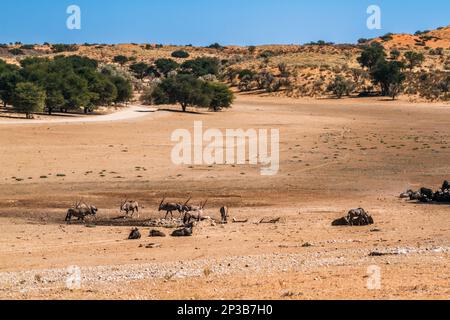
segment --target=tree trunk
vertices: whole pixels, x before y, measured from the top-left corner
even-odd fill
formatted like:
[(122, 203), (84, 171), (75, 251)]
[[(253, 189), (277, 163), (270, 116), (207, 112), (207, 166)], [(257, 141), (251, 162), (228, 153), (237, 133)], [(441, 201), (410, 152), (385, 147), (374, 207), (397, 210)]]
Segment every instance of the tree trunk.
[(48, 108), (48, 114), (51, 115), (52, 115), (52, 108)]
[(183, 112), (186, 112), (187, 110), (187, 105), (183, 104), (182, 103), (182, 108)]

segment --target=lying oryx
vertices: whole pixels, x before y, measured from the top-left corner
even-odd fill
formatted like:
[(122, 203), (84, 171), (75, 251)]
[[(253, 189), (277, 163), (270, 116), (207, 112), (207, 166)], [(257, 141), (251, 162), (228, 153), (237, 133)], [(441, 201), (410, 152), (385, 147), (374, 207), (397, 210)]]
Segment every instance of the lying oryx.
[(137, 216), (139, 220), (139, 206), (138, 202), (134, 201), (129, 201), (127, 200), (122, 203), (120, 208), (120, 212), (125, 212), (127, 217), (130, 212), (131, 212), (131, 218), (133, 218), (135, 211), (137, 212)]
[(68, 210), (68, 211), (65, 219), (69, 224), (72, 219), (72, 217), (75, 217), (79, 219), (77, 220), (82, 220), (84, 221), (86, 216), (92, 215), (92, 216), (96, 217), (98, 210), (95, 206), (88, 206), (84, 202), (82, 206), (80, 202), (77, 202), (74, 207)]

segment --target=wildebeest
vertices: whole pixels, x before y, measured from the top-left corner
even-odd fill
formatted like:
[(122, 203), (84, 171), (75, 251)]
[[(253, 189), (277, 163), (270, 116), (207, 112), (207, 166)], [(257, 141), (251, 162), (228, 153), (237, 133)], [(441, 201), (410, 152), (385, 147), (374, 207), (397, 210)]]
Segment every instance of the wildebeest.
[(443, 183), (441, 190), (444, 192), (445, 191), (446, 191), (450, 190), (450, 184), (446, 179)]
[(135, 201), (131, 201), (125, 200), (121, 205), (120, 210), (121, 212), (125, 212), (127, 216), (131, 211), (131, 217), (133, 218), (135, 211), (137, 212), (137, 216), (139, 219), (139, 203)]
[(71, 219), (72, 221), (72, 217), (78, 218), (78, 220), (82, 220), (84, 221), (87, 216), (91, 215), (95, 217), (98, 211), (98, 209), (94, 206), (88, 206), (84, 202), (82, 206), (80, 202), (79, 202), (75, 204), (74, 208), (70, 208), (67, 213), (65, 220), (66, 221), (70, 223)]
[(133, 228), (128, 238), (130, 240), (137, 240), (141, 238), (141, 234), (138, 228)]
[(333, 221), (332, 225), (335, 226), (346, 226), (344, 225), (353, 226), (364, 226), (373, 224), (374, 222), (373, 218), (363, 209), (361, 208), (357, 208), (359, 209), (353, 209), (349, 211), (347, 216)]
[(228, 211), (228, 207), (224, 206), (225, 207), (221, 207), (220, 210), (221, 217), (221, 221), (223, 224), (227, 224), (228, 222), (228, 216), (229, 218)]
[(165, 197), (164, 197), (159, 206), (159, 210), (157, 211), (166, 211), (166, 215), (165, 218), (166, 220), (170, 212), (170, 214), (173, 219), (173, 211), (177, 211), (181, 213), (183, 212), (182, 209), (182, 205), (177, 203), (164, 203), (165, 199)]
[(433, 201), (434, 195), (434, 194), (433, 190), (426, 188), (421, 188), (419, 192), (420, 192), (421, 196), (420, 201), (425, 203)]
[(166, 237), (166, 235), (162, 232), (158, 230), (151, 230), (149, 234), (149, 237)]
[(400, 193), (400, 198), (403, 199), (411, 198), (411, 195), (414, 194), (414, 191), (410, 189), (405, 192), (401, 194)]
[(187, 237), (192, 236), (193, 232), (193, 223), (186, 224), (184, 228), (180, 229), (174, 231), (171, 236), (174, 237)]

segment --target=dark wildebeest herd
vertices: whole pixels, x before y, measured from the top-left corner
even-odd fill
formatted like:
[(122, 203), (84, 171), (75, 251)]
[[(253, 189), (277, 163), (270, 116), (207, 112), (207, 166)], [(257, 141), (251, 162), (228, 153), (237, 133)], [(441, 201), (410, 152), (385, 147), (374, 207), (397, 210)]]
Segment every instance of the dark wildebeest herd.
[(446, 179), (443, 183), (441, 188), (435, 192), (431, 189), (423, 187), (418, 191), (409, 190), (401, 194), (400, 198), (404, 199), (408, 199), (412, 201), (419, 201), (423, 203), (434, 203), (432, 202), (441, 203), (450, 203), (450, 184)]

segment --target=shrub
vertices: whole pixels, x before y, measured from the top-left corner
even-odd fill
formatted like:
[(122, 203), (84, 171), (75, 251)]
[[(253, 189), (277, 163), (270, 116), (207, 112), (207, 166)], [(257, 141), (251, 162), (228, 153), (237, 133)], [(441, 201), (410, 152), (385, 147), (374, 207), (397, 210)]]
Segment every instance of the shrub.
[(53, 45), (52, 46), (52, 51), (55, 53), (69, 52), (73, 52), (78, 51), (78, 46), (74, 44), (55, 44)]
[(221, 50), (226, 48), (224, 47), (218, 43), (214, 43), (210, 45), (206, 48), (220, 50)]
[(113, 58), (113, 62), (117, 63), (123, 66), (125, 64), (130, 60), (125, 56), (123, 55), (118, 55)]
[(390, 58), (393, 60), (397, 60), (400, 56), (401, 54), (399, 50), (397, 49), (392, 49), (390, 53)]
[(174, 51), (171, 55), (172, 57), (177, 58), (186, 59), (184, 58), (189, 58), (189, 53), (183, 50), (176, 50), (178, 51)]
[(424, 62), (425, 58), (423, 54), (421, 53), (410, 51), (409, 51), (405, 53), (405, 60), (406, 58), (408, 68), (412, 71), (415, 67), (419, 66)]
[(388, 33), (384, 35), (379, 38), (383, 41), (388, 41), (393, 40), (393, 33)]
[(268, 59), (276, 55), (275, 54), (273, 51), (269, 50), (265, 50), (259, 54), (260, 59), (261, 58)]
[(350, 93), (354, 90), (355, 86), (353, 82), (349, 80), (344, 79), (342, 76), (336, 76), (333, 82), (328, 86), (327, 90), (333, 92), (339, 99), (344, 95), (350, 95)]
[(12, 48), (14, 49), (10, 49), (9, 52), (11, 54), (16, 56), (18, 55), (22, 55), (24, 54), (23, 50), (22, 50), (18, 48)]
[(20, 49), (25, 50), (33, 50), (35, 47), (35, 45), (31, 44), (25, 44), (27, 45), (22, 45), (20, 48)]
[(255, 47), (257, 46), (249, 46), (248, 48), (248, 52), (252, 55), (255, 53), (257, 48)]

